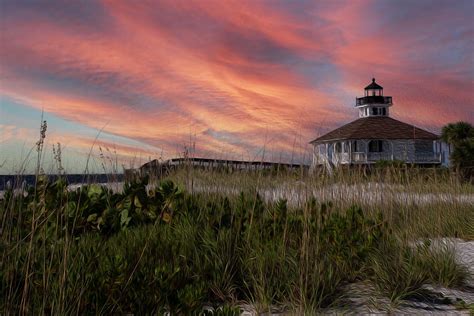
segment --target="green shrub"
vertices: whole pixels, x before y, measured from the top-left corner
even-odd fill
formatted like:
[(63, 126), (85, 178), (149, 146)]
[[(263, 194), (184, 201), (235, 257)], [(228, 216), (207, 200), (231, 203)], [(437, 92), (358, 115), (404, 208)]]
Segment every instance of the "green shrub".
[(446, 245), (436, 244), (430, 247), (427, 245), (419, 252), (425, 262), (425, 268), (428, 273), (429, 283), (434, 285), (438, 285), (450, 288), (461, 288), (465, 286), (465, 281), (470, 273), (465, 266), (461, 265), (456, 261), (454, 249)]
[[(217, 308), (243, 301), (252, 302), (266, 310), (274, 306), (304, 313), (330, 306), (341, 294), (341, 286), (348, 282), (371, 279), (379, 290), (395, 301), (418, 293), (421, 285), (427, 282), (447, 286), (462, 286), (467, 271), (457, 265), (451, 251), (426, 246), (413, 248), (399, 242), (394, 234), (402, 235), (419, 227), (423, 213), (417, 215), (400, 212), (389, 221), (387, 213), (369, 212), (357, 206), (342, 208), (333, 203), (319, 203), (311, 197), (301, 208), (289, 207), (288, 201), (266, 202), (253, 188), (236, 196), (221, 194), (187, 193), (172, 181), (166, 179), (147, 191), (148, 179), (139, 179), (125, 185), (122, 193), (116, 193), (97, 185), (86, 186), (70, 192), (62, 179), (52, 183), (42, 178), (35, 190), (30, 189), (27, 195), (16, 194), (10, 190), (0, 202), (0, 214), (5, 224), (1, 234), (0, 293), (6, 299), (1, 302), (1, 309), (14, 314), (20, 312), (70, 314), (74, 313), (141, 314), (200, 314), (208, 306), (216, 307), (217, 314), (236, 314), (237, 308)], [(464, 229), (467, 215), (459, 210), (452, 225)], [(427, 233), (433, 233), (434, 221), (427, 226)]]
[(412, 246), (392, 240), (392, 241), (381, 244), (371, 257), (372, 280), (381, 293), (388, 296), (393, 301), (398, 301), (410, 297), (420, 295), (423, 291), (422, 285), (427, 284), (439, 285), (447, 287), (462, 287), (468, 275), (466, 267), (459, 265), (455, 260), (453, 250), (447, 247), (438, 245), (430, 248), (429, 242), (422, 245)]
[(421, 293), (421, 286), (426, 283), (429, 278), (428, 272), (425, 269), (426, 264), (418, 255), (417, 249), (412, 249), (407, 246), (403, 246), (394, 242), (390, 242), (381, 245), (373, 254), (371, 257), (372, 281), (381, 294), (386, 295), (390, 300), (395, 302)]

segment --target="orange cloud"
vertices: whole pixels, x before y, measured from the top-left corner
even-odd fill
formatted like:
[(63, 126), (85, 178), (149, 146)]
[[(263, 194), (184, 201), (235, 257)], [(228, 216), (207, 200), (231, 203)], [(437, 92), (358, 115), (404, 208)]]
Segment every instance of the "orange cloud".
[[(413, 5), (413, 12), (423, 11), (427, 17), (421, 18), (399, 5), (382, 1), (360, 1), (345, 3), (284, 3), (228, 1), (192, 1), (134, 2), (104, 1), (72, 9), (65, 5), (51, 4), (39, 12), (27, 6), (7, 5), (4, 16), (5, 27), (0, 45), (0, 93), (33, 107), (108, 133), (140, 141), (161, 149), (169, 156), (176, 154), (193, 136), (198, 141), (197, 150), (204, 154), (232, 153), (238, 156), (246, 152), (258, 153), (265, 146), (281, 152), (293, 151), (295, 137), (303, 139), (298, 145), (302, 148), (322, 130), (335, 127), (356, 117), (351, 102), (374, 75), (395, 101), (394, 116), (431, 128), (438, 128), (444, 123), (461, 119), (473, 120), (472, 61), (469, 57), (472, 29), (464, 18), (462, 3), (457, 6), (432, 5), (426, 8), (419, 4)], [(84, 149), (91, 140), (74, 138), (73, 132), (71, 146)], [(145, 155), (141, 148), (122, 144), (128, 156), (133, 150)], [(449, 24), (454, 28), (464, 27), (458, 35), (443, 31)], [(449, 11), (449, 19), (434, 23), (444, 9)], [(446, 50), (429, 37), (441, 33), (440, 43), (450, 48)], [(53, 12), (56, 19), (51, 19), (47, 12)]]

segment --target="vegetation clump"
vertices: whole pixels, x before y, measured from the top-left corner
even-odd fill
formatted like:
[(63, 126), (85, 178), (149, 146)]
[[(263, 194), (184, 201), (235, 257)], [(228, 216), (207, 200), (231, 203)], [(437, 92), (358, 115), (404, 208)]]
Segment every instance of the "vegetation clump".
[(462, 122), (450, 123), (443, 127), (441, 136), (442, 140), (454, 147), (453, 148), (450, 159), (454, 167), (463, 179), (474, 183), (474, 127), (469, 123), (460, 121)]
[(238, 302), (250, 302), (263, 311), (276, 307), (304, 312), (330, 306), (338, 299), (343, 284), (364, 280), (372, 280), (384, 294), (395, 300), (413, 294), (426, 282), (461, 287), (466, 274), (446, 253), (429, 251), (429, 247), (413, 248), (407, 244), (401, 229), (409, 219), (402, 215), (397, 222), (385, 212), (367, 212), (358, 206), (340, 207), (331, 202), (321, 203), (311, 197), (300, 207), (290, 207), (285, 199), (266, 201), (257, 190), (243, 191), (237, 195), (190, 192), (168, 178), (154, 185), (145, 177), (124, 185), (122, 192), (115, 192), (103, 186), (87, 185), (70, 191), (63, 177), (51, 183), (46, 177), (38, 177), (37, 186), (24, 192), (8, 189), (0, 201), (0, 215), (3, 221), (1, 239), (2, 257), (0, 270), (2, 309), (7, 312), (52, 313), (126, 313), (147, 314), (151, 313), (232, 315), (239, 313)]

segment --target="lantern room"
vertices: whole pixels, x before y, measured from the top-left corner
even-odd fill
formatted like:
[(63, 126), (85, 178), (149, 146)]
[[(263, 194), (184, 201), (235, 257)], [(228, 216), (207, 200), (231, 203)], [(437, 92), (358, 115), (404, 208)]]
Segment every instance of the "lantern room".
[(372, 83), (365, 87), (365, 96), (383, 96), (383, 87), (379, 85), (375, 82), (375, 78), (372, 78)]

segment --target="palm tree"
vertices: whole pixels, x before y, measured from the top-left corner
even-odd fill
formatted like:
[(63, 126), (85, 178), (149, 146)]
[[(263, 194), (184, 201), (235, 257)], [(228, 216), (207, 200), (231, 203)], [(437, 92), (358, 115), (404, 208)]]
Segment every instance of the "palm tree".
[(441, 137), (443, 141), (453, 146), (453, 150), (450, 157), (453, 165), (464, 179), (472, 181), (474, 180), (474, 128), (470, 123), (464, 122), (458, 122), (456, 123), (450, 123), (443, 127)]
[(442, 132), (441, 139), (447, 143), (455, 145), (460, 143), (468, 139), (474, 138), (474, 127), (469, 123), (460, 121), (460, 122), (448, 124), (442, 128)]

